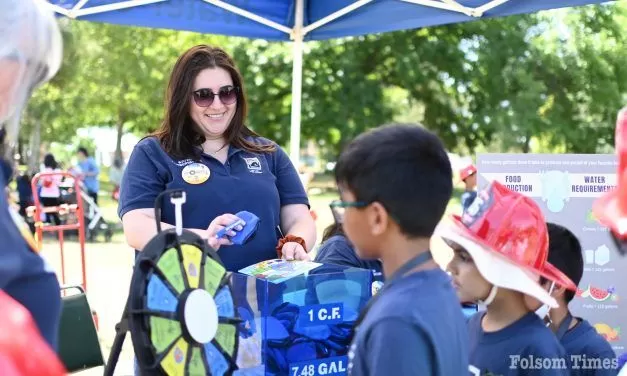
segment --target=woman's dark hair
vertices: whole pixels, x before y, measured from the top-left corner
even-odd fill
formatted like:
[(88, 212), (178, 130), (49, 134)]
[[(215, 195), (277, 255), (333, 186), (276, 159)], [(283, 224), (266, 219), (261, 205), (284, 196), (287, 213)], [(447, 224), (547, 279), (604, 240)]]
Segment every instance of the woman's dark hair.
[(188, 50), (179, 57), (172, 70), (165, 98), (165, 116), (160, 128), (154, 134), (166, 152), (173, 157), (184, 159), (189, 158), (196, 160), (200, 158), (200, 152), (197, 147), (205, 141), (204, 135), (200, 132), (190, 116), (190, 108), (195, 79), (201, 71), (210, 68), (221, 68), (229, 72), (234, 86), (238, 88), (237, 95), (237, 105), (235, 113), (224, 135), (227, 143), (235, 147), (254, 153), (273, 152), (276, 148), (274, 144), (259, 144), (245, 139), (250, 136), (259, 136), (244, 124), (247, 112), (247, 103), (243, 83), (243, 79), (232, 58), (222, 49), (205, 45), (198, 45)]
[(49, 153), (44, 156), (44, 160), (43, 163), (45, 167), (53, 169), (57, 169), (58, 168), (58, 164), (53, 155)]
[(341, 223), (334, 222), (334, 223), (328, 226), (323, 232), (321, 243), (323, 243), (333, 236), (337, 235), (341, 235), (343, 236), (345, 235)]

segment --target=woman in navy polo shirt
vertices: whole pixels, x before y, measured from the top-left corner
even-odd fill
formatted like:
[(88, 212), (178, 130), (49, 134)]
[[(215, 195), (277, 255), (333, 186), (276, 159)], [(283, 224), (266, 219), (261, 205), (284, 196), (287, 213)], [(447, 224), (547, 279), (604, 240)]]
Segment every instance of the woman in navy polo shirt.
[[(157, 195), (166, 189), (181, 188), (185, 190), (187, 200), (183, 208), (183, 226), (207, 239), (214, 248), (231, 244), (227, 239), (215, 240), (215, 233), (236, 220), (232, 214), (246, 209), (260, 218), (259, 227), (254, 237), (245, 244), (219, 248), (219, 254), (228, 270), (235, 271), (252, 264), (277, 257), (277, 252), (287, 259), (309, 259), (308, 251), (313, 247), (316, 237), (315, 224), (309, 212), (308, 199), (297, 172), (284, 151), (275, 143), (257, 135), (245, 125), (247, 106), (242, 77), (231, 58), (221, 49), (200, 44), (185, 52), (177, 61), (171, 74), (166, 96), (165, 117), (158, 132), (139, 141), (132, 154), (122, 180), (119, 205), (119, 210), (128, 244), (139, 251), (156, 233), (153, 205)], [(174, 225), (174, 210), (171, 204), (164, 202), (161, 221), (164, 229)], [(286, 237), (277, 236), (277, 227)]]
[[(52, 13), (31, 0), (0, 0), (0, 84), (0, 290), (8, 296), (28, 310), (37, 325), (38, 331), (51, 347), (55, 348), (57, 344), (61, 307), (59, 284), (55, 274), (34, 250), (35, 245), (31, 234), (26, 226), (21, 235), (19, 225), (25, 226), (18, 213), (13, 212), (8, 203), (5, 189), (13, 171), (10, 162), (19, 131), (20, 116), (34, 89), (50, 79), (59, 69), (62, 57), (62, 43), (61, 34)], [(4, 305), (0, 303), (0, 322), (15, 322), (8, 317), (16, 312), (11, 304)], [(15, 338), (24, 332), (17, 328), (18, 333), (8, 333)], [(0, 367), (0, 374), (6, 374), (5, 370)], [(0, 349), (0, 357), (7, 356)]]

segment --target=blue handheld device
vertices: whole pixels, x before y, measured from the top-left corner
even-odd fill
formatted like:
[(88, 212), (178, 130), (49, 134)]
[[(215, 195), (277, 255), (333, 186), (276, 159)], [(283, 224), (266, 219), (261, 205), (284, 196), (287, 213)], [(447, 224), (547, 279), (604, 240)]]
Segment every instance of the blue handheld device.
[(257, 230), (260, 220), (257, 216), (252, 213), (246, 211), (242, 211), (235, 214), (240, 219), (231, 224), (218, 232), (216, 235), (219, 238), (228, 237), (228, 232), (232, 231), (239, 225), (245, 223), (242, 230), (239, 231), (235, 230), (237, 234), (229, 238), (233, 244), (242, 245), (249, 241), (254, 235)]
[(242, 225), (244, 223), (243, 220), (239, 219), (228, 226), (219, 231), (216, 235), (217, 238), (222, 238), (226, 236), (231, 231), (235, 229), (238, 225)]

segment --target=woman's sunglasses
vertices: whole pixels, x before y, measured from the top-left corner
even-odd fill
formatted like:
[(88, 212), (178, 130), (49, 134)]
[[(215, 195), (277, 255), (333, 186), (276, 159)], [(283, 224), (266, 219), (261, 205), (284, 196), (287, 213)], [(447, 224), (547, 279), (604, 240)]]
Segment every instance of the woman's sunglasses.
[(218, 91), (218, 93), (215, 93), (210, 89), (205, 88), (199, 89), (193, 92), (193, 98), (195, 103), (200, 107), (207, 107), (211, 106), (214, 101), (215, 97), (218, 96), (220, 101), (225, 105), (229, 105), (235, 103), (237, 100), (239, 89), (238, 87), (230, 86), (222, 86)]

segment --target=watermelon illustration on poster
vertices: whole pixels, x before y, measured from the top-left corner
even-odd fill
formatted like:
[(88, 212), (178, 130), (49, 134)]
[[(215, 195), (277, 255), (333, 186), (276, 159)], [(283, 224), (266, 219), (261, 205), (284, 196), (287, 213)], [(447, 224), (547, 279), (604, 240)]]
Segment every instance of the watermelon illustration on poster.
[(618, 355), (627, 351), (627, 333), (621, 333), (621, 328), (627, 327), (627, 258), (619, 258), (607, 229), (595, 220), (591, 211), (594, 200), (605, 192), (615, 187), (617, 162), (614, 154), (477, 154), (478, 186), (483, 187), (490, 181), (497, 180), (511, 189), (529, 196), (539, 204), (547, 220), (568, 227), (579, 239), (583, 249), (584, 273), (575, 297), (569, 306), (573, 315), (585, 318), (606, 338)]

